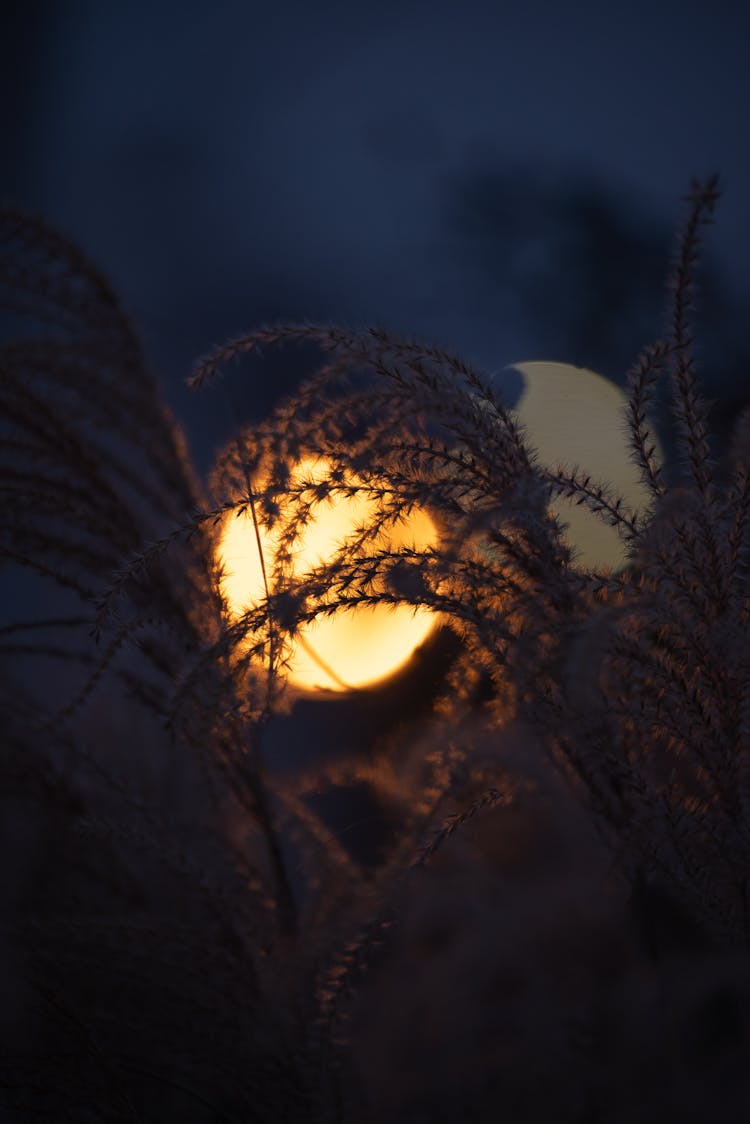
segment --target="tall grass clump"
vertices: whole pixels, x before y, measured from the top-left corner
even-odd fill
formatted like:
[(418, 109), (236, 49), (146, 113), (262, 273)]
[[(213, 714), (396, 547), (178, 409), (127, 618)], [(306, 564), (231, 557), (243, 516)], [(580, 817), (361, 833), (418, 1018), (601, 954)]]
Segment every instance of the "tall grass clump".
[[(632, 456), (650, 496), (648, 509), (632, 512), (608, 485), (566, 465), (543, 467), (515, 417), (471, 364), (446, 351), (380, 330), (280, 323), (230, 341), (197, 364), (190, 384), (207, 388), (231, 363), (283, 344), (315, 344), (325, 359), (292, 398), (231, 438), (205, 486), (197, 479), (133, 331), (108, 283), (78, 250), (40, 221), (9, 211), (2, 215), (2, 277), (15, 335), (1, 350), (2, 549), (14, 605), (0, 631), (5, 719), (3, 804), (20, 869), (9, 871), (4, 936), (12, 995), (0, 1081), (7, 1108), (79, 1120), (409, 1120), (474, 1119), (645, 1120), (714, 1117), (720, 1087), (731, 1110), (746, 1099), (750, 846), (749, 421), (739, 418), (728, 471), (716, 472), (691, 334), (697, 250), (718, 196), (716, 179), (693, 185), (671, 275), (671, 318), (666, 336), (645, 349), (630, 371), (627, 425)], [(292, 768), (278, 769), (266, 750), (268, 724), (288, 721), (288, 736), (305, 737), (290, 717), (285, 670), (298, 631), (318, 618), (377, 604), (429, 609), (459, 640), (430, 717), (366, 752), (314, 753)], [(281, 544), (264, 562), (265, 595), (238, 616), (224, 601), (217, 547), (224, 521), (243, 515)], [(550, 503), (561, 495), (589, 508), (621, 534), (627, 561), (617, 572), (579, 565)], [(315, 509), (351, 496), (367, 498), (374, 516), (344, 539), (333, 557), (299, 575), (291, 562)], [(332, 827), (320, 794), (344, 800), (353, 785), (365, 786), (390, 829), (380, 834), (377, 858), (365, 857)], [(431, 548), (391, 547), (388, 533), (418, 508), (430, 513), (439, 536)], [(677, 459), (666, 467), (656, 457), (656, 402), (668, 394)]]

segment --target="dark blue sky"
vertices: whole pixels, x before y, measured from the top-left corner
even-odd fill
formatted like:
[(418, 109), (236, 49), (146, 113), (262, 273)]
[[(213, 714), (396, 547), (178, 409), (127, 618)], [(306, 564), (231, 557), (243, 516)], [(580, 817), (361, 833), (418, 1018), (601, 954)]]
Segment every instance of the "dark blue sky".
[[(107, 3), (38, 1), (5, 7), (5, 131), (8, 141), (3, 193), (43, 213), (78, 239), (112, 275), (134, 315), (202, 466), (229, 429), (223, 395), (193, 403), (181, 385), (197, 353), (268, 318), (318, 318), (382, 324), (450, 345), (491, 369), (531, 357), (585, 363), (620, 381), (640, 345), (663, 328), (664, 275), (681, 198), (692, 176), (720, 172), (726, 190), (711, 237), (712, 295), (705, 300), (712, 392), (737, 394), (737, 357), (750, 283), (750, 163), (746, 117), (750, 104), (750, 40), (747, 10), (739, 3), (485, 3), (451, 4), (410, 0), (376, 3)], [(292, 358), (255, 371), (246, 393), (238, 389), (241, 411), (260, 414), (295, 378)]]
[[(279, 395), (292, 389), (310, 357), (272, 355), (197, 397), (183, 386), (195, 358), (222, 340), (268, 320), (308, 318), (382, 325), (447, 345), (493, 372), (517, 360), (550, 359), (590, 366), (620, 383), (641, 346), (663, 332), (666, 301), (664, 282), (682, 197), (692, 177), (719, 172), (725, 189), (709, 244), (699, 335), (699, 362), (724, 440), (739, 406), (750, 401), (746, 310), (750, 293), (750, 28), (746, 8), (736, 1), (707, 4), (629, 0), (619, 3), (379, 1), (229, 3), (85, 0), (23, 0), (0, 8), (0, 122), (5, 142), (0, 194), (41, 213), (79, 241), (113, 279), (131, 311), (202, 471), (241, 418), (260, 418)], [(416, 659), (408, 675), (373, 694), (327, 706), (306, 699), (268, 732), (269, 760), (332, 746), (370, 743), (411, 707), (427, 708), (436, 680), (435, 654)]]

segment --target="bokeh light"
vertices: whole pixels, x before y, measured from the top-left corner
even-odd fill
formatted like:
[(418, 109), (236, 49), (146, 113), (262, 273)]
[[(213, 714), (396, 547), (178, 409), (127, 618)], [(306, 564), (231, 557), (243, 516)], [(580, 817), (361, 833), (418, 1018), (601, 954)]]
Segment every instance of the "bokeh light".
[[(401, 669), (437, 624), (437, 616), (427, 609), (384, 605), (344, 610), (308, 624), (295, 635), (287, 674), (291, 684), (306, 691), (343, 691), (372, 686)], [(217, 554), (223, 570), (220, 588), (232, 615), (236, 617), (264, 599), (264, 582), (256, 535), (250, 512), (225, 519)], [(319, 503), (300, 540), (292, 571), (299, 575), (331, 559), (346, 537), (375, 516), (375, 503), (363, 496), (339, 499), (327, 499)], [(407, 545), (421, 550), (437, 543), (437, 530), (426, 512), (415, 510), (398, 526), (390, 530), (379, 545), (396, 549)], [(299, 478), (323, 479), (329, 467), (324, 458), (300, 460), (293, 475)], [(268, 570), (278, 545), (278, 535), (260, 527), (261, 546)]]
[[(519, 371), (525, 383), (515, 411), (526, 431), (527, 444), (536, 450), (540, 463), (551, 470), (560, 465), (579, 468), (591, 476), (592, 482), (610, 485), (613, 494), (622, 498), (629, 509), (640, 511), (648, 506), (651, 496), (631, 455), (626, 417), (627, 397), (617, 385), (590, 370), (559, 362), (535, 361), (516, 364), (493, 377), (493, 385), (499, 396), (503, 398), (503, 381)], [(627, 562), (625, 545), (617, 530), (574, 498), (557, 497), (551, 505), (557, 516), (567, 525), (566, 536), (575, 553), (577, 564), (593, 568), (610, 567), (616, 571)], [(657, 459), (663, 459), (659, 443), (653, 436)]]

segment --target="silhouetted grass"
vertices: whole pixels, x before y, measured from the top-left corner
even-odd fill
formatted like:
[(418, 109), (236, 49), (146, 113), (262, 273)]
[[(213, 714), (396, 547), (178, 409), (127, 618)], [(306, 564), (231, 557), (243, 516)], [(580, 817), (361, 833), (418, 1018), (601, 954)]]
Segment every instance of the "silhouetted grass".
[[(35, 218), (4, 211), (0, 268), (13, 338), (1, 348), (2, 557), (7, 564), (10, 611), (0, 633), (3, 660), (4, 1004), (1, 1085), (5, 1112), (77, 1120), (734, 1120), (747, 1099), (750, 647), (748, 418), (739, 419), (728, 473), (716, 474), (693, 357), (690, 321), (698, 240), (718, 198), (715, 178), (692, 188), (672, 274), (672, 318), (667, 337), (644, 349), (629, 377), (629, 446), (651, 498), (648, 511), (632, 512), (608, 485), (568, 466), (542, 467), (515, 418), (471, 365), (443, 350), (372, 329), (278, 324), (229, 342), (195, 367), (193, 386), (211, 383), (228, 363), (280, 344), (315, 343), (326, 363), (260, 425), (241, 430), (221, 453), (205, 489), (192, 472), (182, 440), (111, 286), (75, 247)], [(382, 604), (427, 607), (461, 640), (430, 720), (404, 726), (369, 752), (321, 752), (285, 771), (268, 759), (263, 733), (289, 709), (283, 671), (296, 630), (317, 617)], [(223, 521), (244, 512), (281, 536), (278, 557), (264, 560), (267, 597), (236, 619), (223, 601), (215, 550)], [(291, 572), (292, 553), (317, 505), (356, 495), (374, 503), (373, 522), (353, 531), (332, 560), (300, 576)], [(559, 494), (586, 505), (621, 533), (628, 560), (618, 573), (579, 566), (549, 505)], [(329, 821), (320, 794), (345, 796), (356, 784), (370, 794), (378, 845), (364, 857)], [(656, 461), (652, 411), (660, 380), (668, 380), (680, 461), (668, 474)], [(430, 549), (390, 548), (384, 534), (417, 507), (430, 511), (440, 538)], [(323, 476), (291, 478), (290, 466), (307, 456), (327, 458)]]

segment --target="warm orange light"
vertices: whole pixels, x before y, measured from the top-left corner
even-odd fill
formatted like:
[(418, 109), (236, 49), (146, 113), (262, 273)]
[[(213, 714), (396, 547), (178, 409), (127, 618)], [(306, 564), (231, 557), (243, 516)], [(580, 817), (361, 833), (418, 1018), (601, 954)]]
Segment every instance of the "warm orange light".
[[(381, 606), (348, 610), (305, 626), (296, 637), (288, 671), (289, 681), (306, 690), (344, 691), (377, 683), (401, 668), (436, 625), (436, 615), (425, 609), (414, 610), (407, 606)], [(251, 514), (226, 519), (217, 553), (224, 572), (220, 586), (232, 614), (238, 616), (263, 600), (264, 588), (260, 559)], [(322, 501), (315, 509), (315, 517), (308, 525), (301, 540), (293, 571), (299, 574), (331, 558), (345, 537), (374, 517), (375, 505), (363, 497)], [(424, 512), (415, 511), (401, 526), (390, 530), (382, 545), (394, 549), (408, 545), (420, 549), (436, 544), (438, 534), (432, 521)], [(297, 478), (323, 478), (328, 467), (324, 460), (304, 459), (294, 471)], [(261, 528), (262, 550), (269, 570), (278, 540)]]

